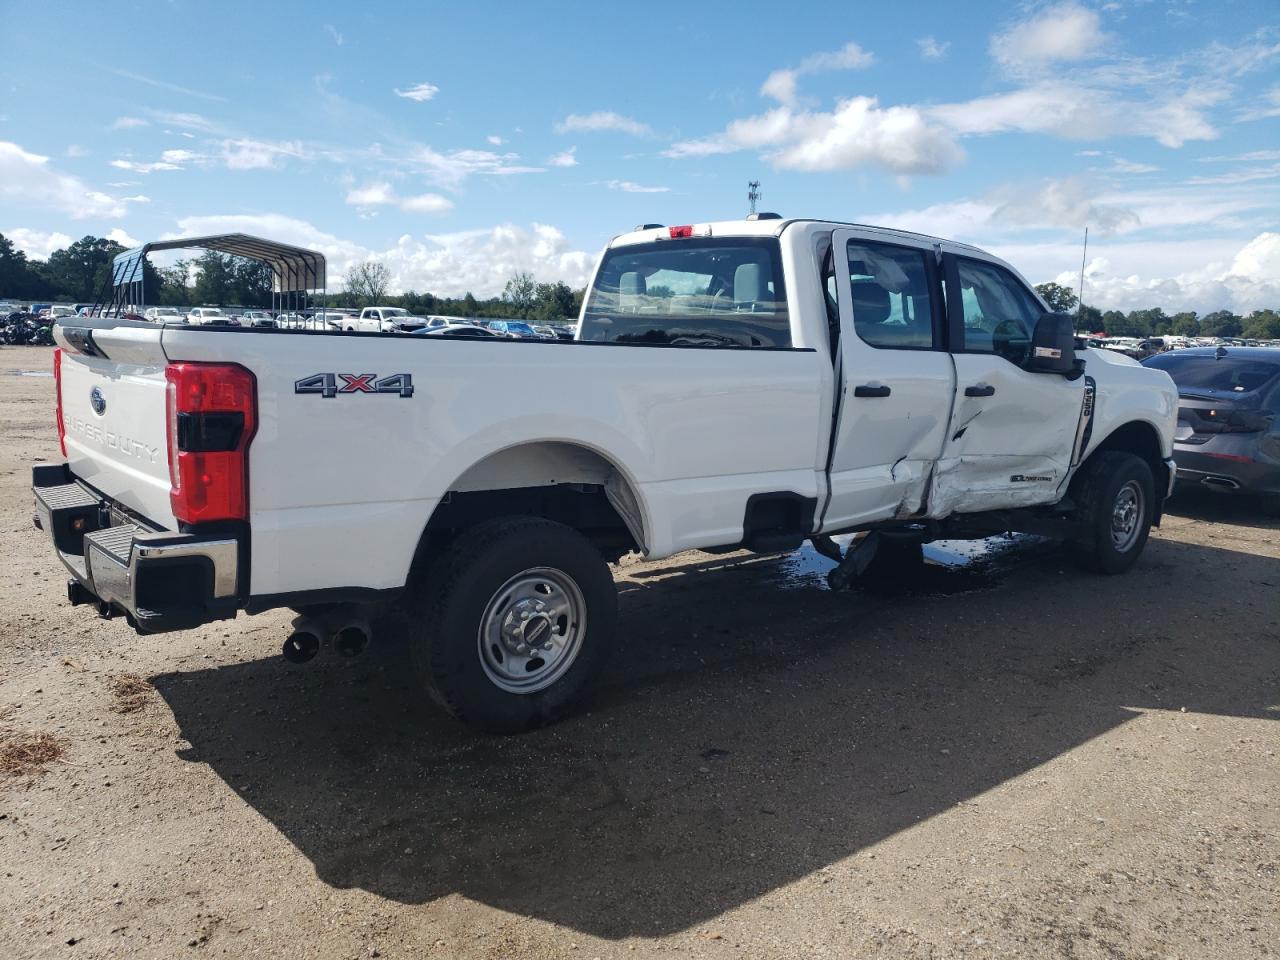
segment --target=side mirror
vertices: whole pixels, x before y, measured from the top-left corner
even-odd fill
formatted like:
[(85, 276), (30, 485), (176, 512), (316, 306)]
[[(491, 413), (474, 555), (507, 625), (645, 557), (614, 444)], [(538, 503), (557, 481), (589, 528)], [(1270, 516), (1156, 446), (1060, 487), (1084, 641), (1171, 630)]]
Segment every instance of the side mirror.
[(1055, 373), (1068, 376), (1076, 370), (1075, 353), (1075, 338), (1072, 316), (1060, 313), (1044, 313), (1039, 318), (1034, 329), (1029, 357), (1025, 368), (1033, 372)]

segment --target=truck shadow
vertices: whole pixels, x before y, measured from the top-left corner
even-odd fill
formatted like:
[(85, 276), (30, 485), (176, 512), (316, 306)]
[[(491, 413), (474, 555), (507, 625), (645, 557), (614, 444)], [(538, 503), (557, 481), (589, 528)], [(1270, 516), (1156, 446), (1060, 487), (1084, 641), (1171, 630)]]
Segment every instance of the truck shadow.
[[(961, 595), (931, 590), (832, 594), (811, 584), (775, 589), (789, 569), (785, 558), (675, 572), (624, 592), (618, 652), (584, 714), (516, 739), (480, 737), (437, 713), (412, 686), (397, 653), (353, 667), (335, 662), (296, 672), (276, 658), (152, 678), (191, 745), (181, 757), (210, 765), (231, 789), (288, 837), (326, 883), (414, 904), (453, 894), (606, 938), (659, 935), (689, 928), (818, 870), (1029, 771), (1153, 708), (1268, 717), (1280, 697), (1276, 612), (1265, 598), (1280, 584), (1280, 560), (1160, 540), (1127, 578), (1091, 578), (1075, 572), (1058, 553), (1035, 546), (995, 589)], [(1210, 575), (1226, 558), (1231, 561), (1230, 592)]]

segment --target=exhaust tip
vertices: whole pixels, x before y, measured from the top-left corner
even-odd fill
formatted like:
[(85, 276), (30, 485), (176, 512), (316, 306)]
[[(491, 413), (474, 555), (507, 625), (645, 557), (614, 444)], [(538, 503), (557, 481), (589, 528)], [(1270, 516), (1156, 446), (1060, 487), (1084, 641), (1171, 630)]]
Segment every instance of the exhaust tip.
[(1232, 490), (1236, 490), (1240, 488), (1240, 484), (1235, 480), (1227, 477), (1213, 476), (1207, 476), (1200, 482), (1204, 485), (1215, 489)]
[(306, 630), (299, 630), (292, 633), (283, 643), (282, 654), (290, 663), (301, 664), (309, 662), (318, 654), (321, 643), (320, 637), (316, 633)]
[(333, 637), (334, 650), (341, 656), (347, 658), (357, 657), (365, 651), (369, 643), (370, 637), (367, 628), (360, 624), (349, 624), (336, 631)]

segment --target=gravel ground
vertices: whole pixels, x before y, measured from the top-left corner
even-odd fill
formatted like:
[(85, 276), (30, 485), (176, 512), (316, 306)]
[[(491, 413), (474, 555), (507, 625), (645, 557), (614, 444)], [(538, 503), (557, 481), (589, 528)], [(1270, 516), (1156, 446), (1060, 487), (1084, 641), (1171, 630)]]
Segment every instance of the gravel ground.
[(1053, 545), (1025, 538), (976, 550), (944, 543), (913, 582), (840, 594), (825, 590), (818, 558), (687, 555), (617, 569), (622, 615), (620, 650), (584, 712), (550, 729), (504, 740), (475, 735), (434, 711), (408, 682), (403, 653), (386, 643), (362, 660), (290, 667), (278, 655), (288, 616), (277, 612), (172, 635), (145, 637), (65, 603), (64, 576), (30, 522), (29, 463), (55, 459), (52, 382), (48, 349), (0, 350), (0, 549), (10, 559), (0, 585), (0, 745), (55, 741), (63, 753), (35, 773), (0, 774), (0, 957), (175, 957), (202, 952), (280, 957), (873, 957), (1254, 958), (1280, 954), (1280, 536), (1248, 500), (1182, 496), (1130, 575), (1104, 579), (1077, 572)]

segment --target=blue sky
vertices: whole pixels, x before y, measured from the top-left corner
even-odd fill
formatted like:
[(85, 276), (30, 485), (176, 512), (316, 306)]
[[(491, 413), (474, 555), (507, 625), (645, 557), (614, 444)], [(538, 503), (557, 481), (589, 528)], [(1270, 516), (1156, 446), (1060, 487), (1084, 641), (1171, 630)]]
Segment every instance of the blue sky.
[(324, 250), (333, 275), (370, 256), (388, 263), (397, 289), (491, 295), (516, 268), (580, 285), (607, 238), (639, 222), (692, 223), (745, 215), (747, 180), (762, 180), (765, 210), (902, 227), (977, 243), (1009, 259), (1033, 280), (1075, 282), (1084, 225), (1091, 239), (1086, 299), (1102, 307), (1213, 310), (1280, 306), (1280, 9), (1274, 0), (1122, 0), (1104, 3), (861, 3), (804, 8), (782, 3), (513, 4), (162, 3), (0, 2), (0, 30), (8, 54), (0, 69), (0, 229), (35, 257), (89, 232), (134, 241), (238, 229)]

